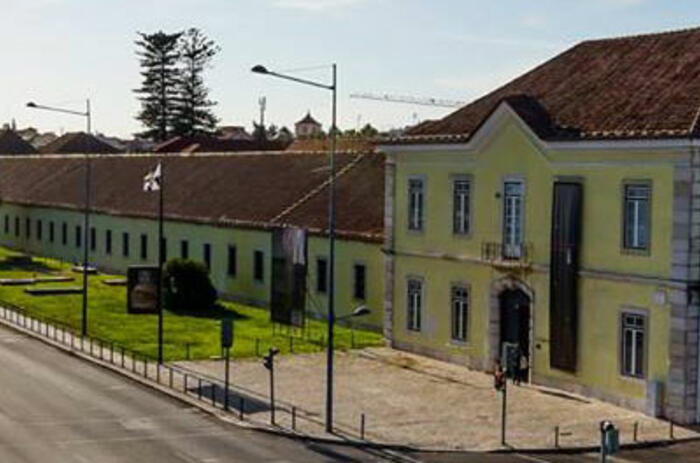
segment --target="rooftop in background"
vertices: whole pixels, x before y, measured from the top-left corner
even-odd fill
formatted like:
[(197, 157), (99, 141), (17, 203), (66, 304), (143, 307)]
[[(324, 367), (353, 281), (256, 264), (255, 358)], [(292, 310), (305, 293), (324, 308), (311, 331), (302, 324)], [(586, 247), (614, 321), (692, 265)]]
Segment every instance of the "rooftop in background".
[(306, 115), (300, 120), (295, 123), (296, 124), (314, 124), (320, 126), (322, 125), (311, 116), (310, 111), (308, 111)]
[(407, 136), (390, 140), (398, 143), (428, 141), (455, 141), (468, 139), (501, 103), (508, 103), (541, 138), (553, 140), (668, 138), (699, 137), (698, 116), (700, 112), (700, 27), (678, 31), (596, 40), (582, 42), (505, 85), (478, 99), (440, 120), (423, 122), (407, 131)]
[[(336, 149), (340, 151), (363, 151), (374, 150), (377, 143), (377, 139), (358, 136), (349, 137), (339, 136), (336, 141)], [(287, 147), (286, 151), (327, 152), (330, 148), (330, 141), (328, 137), (323, 137), (319, 138), (297, 138)]]
[(253, 139), (239, 138), (219, 138), (207, 136), (182, 137), (177, 136), (154, 147), (153, 152), (158, 153), (220, 153), (233, 152), (256, 151), (278, 151), (286, 149), (289, 144), (289, 141), (275, 139), (262, 142)]
[(107, 143), (102, 141), (94, 136), (83, 132), (67, 133), (53, 141), (43, 146), (40, 150), (42, 154), (115, 154), (119, 152), (117, 148)]
[(37, 150), (32, 145), (21, 138), (14, 130), (9, 129), (0, 130), (0, 154), (36, 154)]

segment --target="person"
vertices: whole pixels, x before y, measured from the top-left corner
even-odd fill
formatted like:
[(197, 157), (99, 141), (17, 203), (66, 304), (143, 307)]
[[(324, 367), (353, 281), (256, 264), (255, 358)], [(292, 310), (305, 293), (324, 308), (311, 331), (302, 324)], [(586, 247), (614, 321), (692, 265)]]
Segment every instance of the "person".
[(496, 360), (494, 367), (494, 387), (498, 392), (504, 388), (506, 379), (505, 377), (505, 373), (501, 365), (500, 360)]
[(527, 382), (528, 372), (529, 367), (528, 360), (524, 350), (520, 349), (519, 355), (518, 368), (518, 385), (520, 385), (523, 381)]

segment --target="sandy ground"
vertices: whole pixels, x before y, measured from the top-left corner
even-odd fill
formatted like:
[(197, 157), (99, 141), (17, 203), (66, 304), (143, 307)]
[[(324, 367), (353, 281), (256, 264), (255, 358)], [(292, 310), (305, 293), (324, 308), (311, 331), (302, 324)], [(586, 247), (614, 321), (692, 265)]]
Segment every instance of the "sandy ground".
[[(335, 373), (335, 427), (340, 434), (357, 438), (361, 433), (361, 415), (365, 415), (365, 439), (379, 442), (415, 445), (423, 448), (484, 449), (501, 448), (501, 394), (493, 390), (492, 376), (458, 366), (387, 348), (372, 348), (363, 350), (337, 353)], [(598, 424), (603, 418), (613, 421), (619, 427), (622, 442), (631, 442), (636, 422), (638, 440), (656, 440), (669, 438), (669, 424), (613, 405), (551, 389), (532, 386), (508, 386), (506, 444), (519, 448), (552, 448), (555, 443), (555, 428), (559, 427), (559, 446), (596, 445), (599, 441)], [(276, 423), (286, 428), (292, 428), (292, 406), (296, 409), (295, 429), (301, 432), (324, 435), (323, 421), (325, 414), (325, 354), (310, 354), (277, 357), (275, 372), (275, 392), (278, 403)], [(249, 401), (259, 403), (259, 407), (246, 407), (249, 420), (269, 422), (269, 374), (259, 360), (241, 360), (232, 363), (232, 383)], [(212, 377), (224, 378), (224, 362), (213, 361), (181, 362), (181, 366)], [(673, 434), (677, 438), (695, 435), (692, 431), (676, 426)]]

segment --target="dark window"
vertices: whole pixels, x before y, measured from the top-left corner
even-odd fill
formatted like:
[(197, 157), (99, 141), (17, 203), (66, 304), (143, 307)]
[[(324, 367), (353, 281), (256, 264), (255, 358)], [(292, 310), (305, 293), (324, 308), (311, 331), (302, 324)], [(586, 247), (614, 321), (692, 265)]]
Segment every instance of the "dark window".
[(186, 240), (182, 240), (180, 244), (180, 254), (182, 259), (188, 259), (189, 257), (189, 248), (188, 241)]
[(229, 245), (228, 250), (228, 275), (235, 276), (237, 272), (237, 251), (236, 246)]
[(109, 228), (105, 232), (105, 253), (109, 255), (113, 254), (112, 253), (112, 232)]
[(4, 219), (4, 233), (8, 235), (10, 227), (9, 222), (9, 215), (7, 214), (5, 214)]
[(166, 237), (162, 237), (161, 242), (161, 246), (162, 246), (159, 252), (162, 252), (162, 261), (165, 262), (167, 261), (167, 239)]
[(459, 179), (455, 179), (453, 183), (453, 233), (458, 234), (465, 235), (469, 233), (470, 229), (470, 182), (466, 179), (463, 178)]
[(467, 341), (468, 317), (468, 292), (467, 288), (460, 286), (453, 286), (452, 289), (451, 299), (452, 311), (452, 339), (460, 341)]
[(354, 283), (353, 290), (354, 298), (360, 300), (365, 300), (366, 296), (366, 266), (362, 264), (354, 264)]
[(62, 243), (63, 245), (67, 245), (68, 239), (68, 229), (67, 224), (68, 223), (64, 222), (62, 224)]
[(254, 253), (254, 280), (260, 282), (264, 282), (264, 255), (262, 251), (256, 250)]
[(633, 313), (622, 313), (621, 353), (622, 359), (622, 374), (626, 376), (638, 377), (641, 378), (645, 377), (645, 350), (646, 320), (644, 315)]
[(142, 260), (146, 260), (148, 257), (148, 236), (145, 234), (141, 234), (140, 241), (141, 241), (140, 252), (140, 256)]
[(650, 224), (650, 207), (651, 187), (647, 184), (629, 184), (625, 185), (624, 212), (624, 246), (626, 249), (641, 250), (646, 250), (649, 248)]
[(95, 251), (97, 246), (97, 242), (96, 229), (95, 227), (91, 227), (90, 230), (90, 250)]
[(36, 234), (37, 240), (41, 241), (43, 237), (43, 226), (42, 221), (41, 219), (37, 219), (36, 224)]
[(15, 217), (15, 236), (19, 237), (20, 235), (20, 219), (19, 217)]
[(75, 241), (76, 247), (80, 248), (82, 244), (82, 229), (80, 225), (75, 226)]
[(424, 183), (422, 179), (415, 178), (409, 180), (409, 189), (408, 226), (409, 230), (414, 230), (419, 231), (423, 229), (424, 201)]
[(123, 232), (122, 237), (122, 253), (124, 257), (128, 257), (130, 253), (129, 245), (130, 243), (130, 237), (128, 232)]
[(409, 279), (407, 286), (407, 328), (412, 331), (420, 331), (421, 327), (421, 315), (423, 294), (422, 293), (422, 282), (417, 279)]
[(49, 224), (49, 241), (53, 243), (55, 240), (55, 225), (53, 221), (50, 221)]
[(326, 258), (317, 258), (316, 263), (316, 291), (319, 293), (326, 293), (328, 288), (328, 267)]
[(25, 221), (25, 232), (26, 238), (30, 238), (31, 234), (31, 222), (29, 218), (26, 218)]
[(208, 242), (203, 245), (203, 257), (204, 263), (208, 269), (211, 269), (211, 246)]

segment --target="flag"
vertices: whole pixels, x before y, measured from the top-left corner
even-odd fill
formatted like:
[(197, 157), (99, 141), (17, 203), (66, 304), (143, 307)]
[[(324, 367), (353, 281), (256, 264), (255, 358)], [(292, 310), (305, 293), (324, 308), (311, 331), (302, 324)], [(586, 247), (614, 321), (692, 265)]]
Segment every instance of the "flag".
[(147, 192), (160, 190), (161, 188), (160, 181), (161, 183), (161, 165), (159, 162), (155, 169), (144, 176), (143, 191)]

